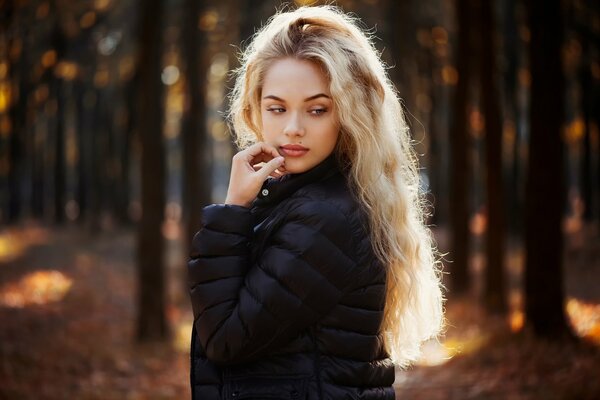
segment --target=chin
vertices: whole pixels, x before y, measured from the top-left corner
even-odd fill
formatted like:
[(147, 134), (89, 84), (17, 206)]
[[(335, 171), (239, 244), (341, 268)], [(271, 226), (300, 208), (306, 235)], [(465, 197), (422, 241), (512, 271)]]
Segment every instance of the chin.
[(287, 160), (286, 159), (285, 164), (286, 172), (292, 174), (296, 174), (305, 172), (309, 170), (313, 166), (309, 163), (295, 161)]

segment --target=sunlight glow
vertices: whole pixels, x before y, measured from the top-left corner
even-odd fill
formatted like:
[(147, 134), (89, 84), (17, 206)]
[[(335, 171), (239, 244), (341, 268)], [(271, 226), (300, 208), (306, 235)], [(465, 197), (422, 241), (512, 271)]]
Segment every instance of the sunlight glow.
[(581, 337), (589, 339), (600, 345), (600, 304), (587, 303), (583, 301), (573, 298), (569, 298), (566, 307), (567, 313), (576, 334)]
[[(600, 345), (600, 304), (588, 303), (572, 297), (568, 297), (566, 305), (566, 313), (575, 334), (580, 337), (589, 339)], [(522, 303), (511, 307), (513, 309), (508, 318), (511, 331), (516, 332), (520, 331), (523, 327), (525, 323), (525, 315), (522, 309)]]
[(4, 112), (9, 109), (8, 108), (11, 102), (11, 95), (10, 86), (8, 83), (0, 82), (0, 112)]
[(512, 312), (511, 313), (509, 317), (509, 322), (510, 328), (512, 332), (516, 332), (520, 331), (523, 327), (524, 323), (524, 315), (522, 311), (521, 311), (516, 310)]
[(24, 250), (24, 246), (22, 244), (15, 236), (8, 233), (0, 234), (0, 262), (7, 262), (13, 260), (17, 258), (22, 254)]
[(179, 79), (180, 75), (180, 72), (178, 67), (174, 65), (167, 65), (163, 70), (161, 74), (161, 79), (164, 85), (172, 85), (176, 83)]
[(0, 231), (0, 262), (3, 263), (11, 262), (21, 256), (31, 245), (42, 244), (47, 242), (47, 231), (43, 228), (33, 227), (13, 229), (8, 229)]
[(192, 320), (190, 319), (179, 322), (175, 325), (175, 334), (173, 340), (173, 345), (177, 351), (184, 352), (189, 352), (190, 348), (192, 328)]
[(45, 304), (60, 301), (68, 292), (72, 285), (73, 281), (61, 272), (54, 270), (47, 270), (45, 271), (37, 271), (26, 275), (17, 282), (7, 284), (0, 288), (0, 306), (15, 308), (21, 308), (33, 304)]
[(447, 362), (457, 355), (464, 355), (476, 352), (484, 346), (489, 338), (487, 335), (480, 332), (476, 334), (469, 334), (468, 337), (462, 338), (454, 337), (439, 341), (431, 339), (423, 344), (421, 357), (415, 364), (422, 366), (436, 366), (441, 365)]

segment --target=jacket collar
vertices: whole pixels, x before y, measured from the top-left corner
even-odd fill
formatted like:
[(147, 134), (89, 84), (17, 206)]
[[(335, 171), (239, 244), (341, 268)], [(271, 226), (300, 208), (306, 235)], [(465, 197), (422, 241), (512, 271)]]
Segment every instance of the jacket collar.
[(271, 205), (277, 204), (300, 188), (310, 183), (324, 179), (342, 170), (337, 160), (334, 151), (328, 157), (309, 170), (301, 173), (291, 174), (287, 174), (279, 178), (268, 178), (263, 184), (256, 199), (252, 202), (252, 208), (257, 207), (265, 207)]

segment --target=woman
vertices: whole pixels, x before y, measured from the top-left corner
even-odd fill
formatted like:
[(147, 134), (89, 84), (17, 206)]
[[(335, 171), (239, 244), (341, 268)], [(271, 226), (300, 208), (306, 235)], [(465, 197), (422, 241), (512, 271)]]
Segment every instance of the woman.
[(191, 375), (193, 399), (393, 399), (394, 365), (405, 367), (418, 356), (421, 342), (438, 334), (443, 322), (443, 299), (435, 252), (419, 196), (417, 164), (397, 97), (373, 45), (351, 17), (328, 5), (278, 13), (257, 33), (242, 57), (233, 94), (230, 115), (241, 151), (233, 157), (230, 182), (225, 204), (212, 204), (203, 209), (202, 228), (193, 238), (189, 272), (194, 317)]

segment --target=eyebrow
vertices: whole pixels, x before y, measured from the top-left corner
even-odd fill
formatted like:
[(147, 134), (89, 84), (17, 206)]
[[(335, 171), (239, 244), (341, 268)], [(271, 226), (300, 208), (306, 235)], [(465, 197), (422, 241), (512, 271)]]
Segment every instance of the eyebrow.
[[(331, 100), (331, 97), (323, 93), (320, 93), (309, 97), (304, 100), (304, 102), (306, 102), (319, 98), (323, 97)], [(268, 95), (264, 97), (263, 96), (263, 100), (268, 99), (272, 99), (278, 101), (285, 102), (285, 100), (274, 95)]]

